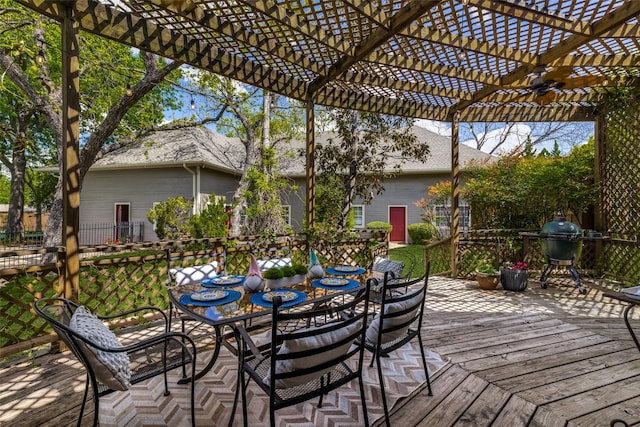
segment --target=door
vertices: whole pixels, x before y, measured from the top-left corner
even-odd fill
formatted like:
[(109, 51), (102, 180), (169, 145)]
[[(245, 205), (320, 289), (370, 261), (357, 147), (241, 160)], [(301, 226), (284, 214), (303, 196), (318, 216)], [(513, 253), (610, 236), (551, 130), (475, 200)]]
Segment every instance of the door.
[(392, 226), (392, 230), (390, 234), (390, 242), (406, 242), (406, 207), (402, 206), (389, 206), (389, 222)]
[(130, 234), (129, 225), (129, 213), (130, 207), (129, 203), (115, 203), (115, 233), (114, 239), (123, 242), (127, 242)]

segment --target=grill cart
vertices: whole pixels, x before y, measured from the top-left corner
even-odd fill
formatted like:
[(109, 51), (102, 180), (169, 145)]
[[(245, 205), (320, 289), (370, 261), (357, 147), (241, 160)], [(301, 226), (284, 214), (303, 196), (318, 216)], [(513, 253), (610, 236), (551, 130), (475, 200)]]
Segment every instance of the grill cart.
[(581, 294), (586, 294), (587, 290), (583, 285), (579, 274), (576, 268), (576, 265), (581, 253), (582, 247), (582, 233), (580, 227), (560, 216), (545, 224), (539, 233), (523, 233), (529, 237), (533, 237), (542, 239), (541, 244), (546, 263), (540, 279), (542, 289), (547, 287), (547, 281), (554, 268), (561, 267), (566, 267), (575, 284)]

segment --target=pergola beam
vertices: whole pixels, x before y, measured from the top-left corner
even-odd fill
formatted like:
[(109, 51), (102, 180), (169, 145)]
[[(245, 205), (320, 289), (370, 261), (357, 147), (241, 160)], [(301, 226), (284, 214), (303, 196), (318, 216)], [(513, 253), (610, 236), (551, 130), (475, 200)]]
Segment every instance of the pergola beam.
[[(606, 15), (601, 19), (592, 24), (588, 37), (578, 34), (573, 34), (561, 42), (539, 55), (539, 64), (548, 64), (564, 56), (573, 51), (585, 43), (596, 38), (605, 33), (612, 30), (640, 13), (640, 1), (634, 1), (625, 3), (613, 12)], [(525, 65), (515, 69), (501, 79), (501, 84), (493, 87), (487, 86), (474, 93), (472, 100), (464, 100), (451, 107), (451, 114), (458, 110), (462, 110), (473, 104), (481, 101), (488, 96), (503, 87), (505, 87), (521, 79), (532, 71), (531, 66)]]
[(330, 81), (341, 75), (357, 62), (365, 58), (392, 37), (400, 32), (425, 13), (432, 7), (443, 0), (413, 0), (391, 17), (389, 28), (379, 27), (365, 40), (356, 47), (353, 55), (345, 55), (331, 66), (329, 72), (326, 76), (320, 76), (310, 83), (308, 89), (308, 94), (313, 94)]

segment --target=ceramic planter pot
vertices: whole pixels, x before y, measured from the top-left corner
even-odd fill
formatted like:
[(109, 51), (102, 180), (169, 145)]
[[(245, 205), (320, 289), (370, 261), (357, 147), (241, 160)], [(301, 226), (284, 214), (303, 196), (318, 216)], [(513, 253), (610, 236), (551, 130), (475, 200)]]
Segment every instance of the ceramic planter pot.
[(501, 272), (501, 284), (503, 289), (511, 291), (523, 291), (526, 289), (528, 282), (528, 274), (527, 270), (519, 270), (503, 268)]
[(493, 274), (476, 271), (476, 279), (481, 289), (488, 290), (495, 290), (500, 282), (500, 277), (501, 277), (500, 273), (495, 273)]

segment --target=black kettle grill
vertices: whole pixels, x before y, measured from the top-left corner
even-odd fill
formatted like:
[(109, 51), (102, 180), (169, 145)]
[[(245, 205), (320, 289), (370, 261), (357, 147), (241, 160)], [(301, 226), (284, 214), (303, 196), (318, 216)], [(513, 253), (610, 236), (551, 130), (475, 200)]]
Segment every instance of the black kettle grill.
[(540, 279), (542, 289), (547, 287), (547, 280), (552, 270), (556, 267), (561, 266), (565, 266), (569, 272), (581, 294), (585, 294), (587, 290), (583, 285), (579, 274), (576, 269), (576, 265), (581, 253), (582, 247), (582, 233), (580, 227), (561, 216), (559, 216), (544, 225), (539, 234), (541, 241), (543, 253), (547, 263)]

